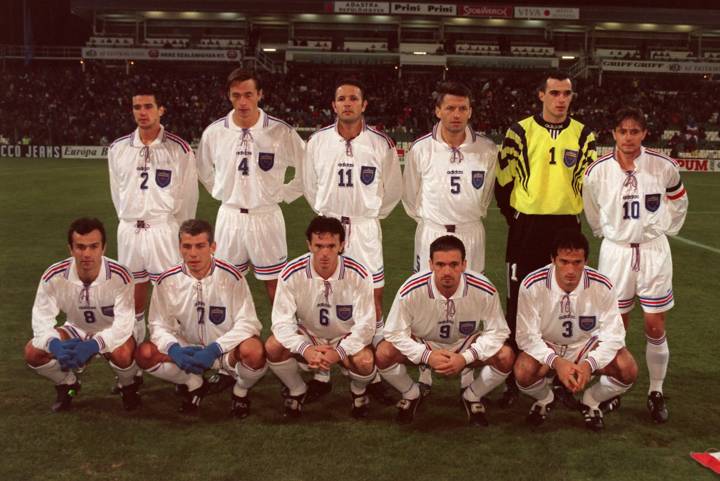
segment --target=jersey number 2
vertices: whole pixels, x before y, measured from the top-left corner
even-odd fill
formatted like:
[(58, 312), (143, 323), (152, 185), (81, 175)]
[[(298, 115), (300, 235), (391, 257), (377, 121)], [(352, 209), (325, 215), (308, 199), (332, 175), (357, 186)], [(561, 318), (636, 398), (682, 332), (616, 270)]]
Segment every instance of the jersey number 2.
[(142, 190), (146, 190), (148, 188), (147, 185), (149, 176), (148, 172), (141, 172), (140, 176), (142, 179), (140, 186), (141, 191)]

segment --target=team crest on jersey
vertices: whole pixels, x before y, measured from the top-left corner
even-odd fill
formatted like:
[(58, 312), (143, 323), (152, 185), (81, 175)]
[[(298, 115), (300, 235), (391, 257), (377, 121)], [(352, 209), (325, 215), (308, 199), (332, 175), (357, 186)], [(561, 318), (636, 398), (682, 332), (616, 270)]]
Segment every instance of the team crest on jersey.
[(485, 171), (472, 171), (472, 176), (471, 178), (473, 187), (477, 189), (480, 189), (483, 185), (484, 183)]
[(564, 163), (567, 167), (571, 167), (575, 165), (577, 163), (578, 159), (578, 151), (570, 150), (565, 150), (564, 153), (563, 159)]
[(156, 182), (159, 187), (166, 187), (170, 184), (172, 175), (172, 171), (161, 169), (157, 169), (155, 177)]
[(114, 317), (114, 305), (109, 305), (111, 306), (101, 306), (101, 311), (104, 316), (109, 317)]
[(458, 329), (461, 334), (466, 335), (466, 336), (471, 334), (475, 331), (476, 325), (476, 321), (461, 321), (460, 323), (459, 321)]
[(258, 164), (260, 168), (264, 171), (268, 171), (273, 168), (274, 162), (274, 153), (260, 152), (258, 155)]
[(363, 184), (368, 185), (374, 181), (376, 172), (376, 167), (368, 166), (361, 166), (360, 178)]
[(657, 211), (660, 205), (661, 199), (661, 194), (645, 194), (645, 205), (647, 210), (651, 212)]
[(222, 306), (210, 306), (209, 308), (208, 317), (211, 322), (216, 325), (221, 324), (225, 320), (226, 314), (226, 308)]
[(336, 312), (337, 318), (343, 321), (348, 321), (352, 316), (353, 305), (336, 305)]
[(590, 331), (595, 328), (596, 324), (596, 316), (579, 316), (578, 319), (579, 326), (582, 330), (586, 331)]

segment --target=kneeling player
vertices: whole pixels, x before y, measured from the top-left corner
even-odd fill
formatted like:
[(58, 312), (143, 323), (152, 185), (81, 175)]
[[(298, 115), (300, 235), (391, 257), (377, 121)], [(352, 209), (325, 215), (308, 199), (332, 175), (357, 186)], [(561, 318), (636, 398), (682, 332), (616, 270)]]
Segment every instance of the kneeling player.
[(376, 375), (373, 352), (370, 346), (375, 332), (375, 314), (372, 277), (365, 267), (348, 257), (341, 255), (345, 240), (345, 231), (340, 221), (334, 218), (318, 216), (312, 220), (305, 233), (310, 252), (290, 262), (281, 273), (272, 313), (272, 334), (265, 344), (270, 368), (285, 386), (284, 417), (298, 418), (301, 414), (308, 387), (300, 375), (298, 361), (306, 364), (310, 369), (328, 371), (337, 363), (347, 371), (351, 380), (352, 414), (355, 418), (367, 417), (369, 401), (366, 388)]
[[(126, 268), (103, 256), (106, 244), (106, 233), (103, 225), (98, 219), (81, 218), (72, 222), (68, 231), (68, 244), (71, 257), (49, 267), (43, 275), (38, 288), (32, 312), (33, 339), (25, 346), (25, 360), (32, 369), (55, 383), (57, 398), (51, 409), (56, 412), (69, 409), (73, 398), (82, 387), (75, 371), (84, 367), (94, 355), (101, 352), (117, 375), (119, 389), (125, 409), (132, 410), (139, 406), (140, 402), (134, 377), (138, 370), (133, 358), (135, 342), (132, 336), (135, 321), (132, 277)], [(62, 310), (66, 315), (66, 323), (56, 328), (56, 317)]]
[(180, 252), (184, 262), (161, 275), (151, 301), (149, 321), (151, 340), (140, 345), (136, 354), (138, 364), (149, 373), (160, 378), (186, 387), (180, 411), (191, 414), (196, 412), (208, 388), (203, 373), (210, 368), (220, 369), (233, 374), (236, 381), (233, 388), (231, 413), (240, 419), (249, 415), (250, 405), (248, 391), (264, 374), (267, 370), (262, 342), (259, 338), (261, 327), (247, 283), (239, 270), (227, 262), (214, 258), (215, 245), (211, 224), (202, 220), (186, 220), (179, 228)]
[[(531, 425), (542, 425), (554, 400), (554, 394), (546, 375), (552, 368), (564, 386), (575, 394), (583, 390), (582, 406), (586, 427), (597, 432), (604, 427), (603, 412), (616, 405), (616, 399), (630, 388), (637, 376), (637, 366), (632, 355), (625, 347), (625, 331), (610, 280), (586, 265), (589, 247), (583, 234), (574, 230), (563, 230), (558, 232), (553, 248), (552, 263), (529, 274), (522, 282), (519, 292), (517, 323), (517, 342), (521, 352), (514, 367), (514, 374), (520, 391), (536, 399), (526, 420)], [(585, 389), (594, 374), (600, 374), (599, 382)]]
[(421, 272), (409, 278), (398, 291), (385, 327), (385, 342), (379, 343), (376, 354), (377, 364), (384, 379), (401, 392), (403, 398), (398, 404), (397, 421), (404, 425), (413, 421), (415, 412), (422, 399), (419, 385), (411, 380), (404, 365), (408, 361), (417, 365), (428, 365), (439, 374), (447, 376), (458, 375), (463, 369), (484, 366), (475, 380), (462, 391), (462, 401), (471, 424), (486, 427), (485, 407), (481, 398), (503, 382), (510, 373), (514, 362), (514, 352), (504, 343), (508, 338), (509, 330), (502, 312), (497, 291), (487, 278), (481, 274), (466, 270), (465, 246), (457, 237), (449, 235), (437, 238), (430, 246), (430, 271)]

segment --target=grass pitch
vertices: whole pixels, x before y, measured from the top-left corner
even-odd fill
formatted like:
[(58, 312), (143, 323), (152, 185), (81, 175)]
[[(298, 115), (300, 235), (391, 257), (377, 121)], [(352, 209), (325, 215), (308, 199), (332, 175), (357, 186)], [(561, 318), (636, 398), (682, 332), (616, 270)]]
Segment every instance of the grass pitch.
[[(22, 348), (31, 336), (30, 312), (40, 275), (49, 264), (68, 256), (65, 240), (67, 224), (80, 215), (98, 216), (105, 222), (109, 235), (108, 256), (116, 257), (115, 230), (117, 223), (109, 195), (106, 162), (95, 160), (0, 159), (0, 246), (0, 318), (3, 328), (0, 349), (2, 424), (0, 480), (316, 480), (360, 479), (377, 480), (508, 479), (517, 480), (710, 480), (716, 478), (689, 458), (688, 452), (720, 447), (720, 375), (716, 321), (720, 306), (717, 267), (720, 256), (720, 228), (718, 224), (720, 175), (684, 174), (691, 207), (681, 237), (714, 248), (710, 251), (678, 240), (671, 241), (674, 259), (676, 307), (669, 313), (668, 334), (672, 358), (665, 390), (669, 398), (670, 422), (660, 427), (651, 423), (645, 407), (647, 375), (644, 359), (644, 338), (638, 306), (628, 336), (628, 345), (641, 367), (640, 379), (624, 398), (621, 410), (606, 417), (606, 431), (599, 435), (585, 430), (579, 413), (556, 409), (541, 429), (532, 432), (523, 422), (531, 401), (526, 398), (507, 411), (489, 407), (490, 428), (480, 430), (467, 427), (458, 395), (458, 381), (436, 379), (433, 393), (420, 408), (413, 426), (400, 428), (393, 423), (395, 408), (373, 405), (369, 420), (360, 423), (349, 417), (350, 401), (347, 381), (334, 371), (334, 392), (316, 404), (308, 405), (300, 423), (284, 423), (280, 415), (280, 383), (269, 373), (252, 392), (253, 414), (241, 423), (229, 418), (229, 392), (205, 399), (197, 420), (176, 414), (178, 403), (171, 386), (147, 376), (142, 391), (144, 406), (138, 413), (123, 412), (119, 397), (110, 394), (113, 375), (103, 360), (95, 360), (82, 376), (83, 390), (70, 413), (52, 414), (49, 409), (55, 394), (51, 384), (33, 373), (22, 361)], [(400, 206), (383, 222), (386, 271), (386, 313), (400, 284), (411, 273), (414, 224)], [(504, 294), (505, 223), (496, 209), (491, 209), (487, 221), (487, 275)], [(291, 258), (305, 252), (303, 233), (312, 213), (302, 198), (284, 209)], [(250, 282), (259, 316), (268, 332), (270, 310), (263, 286), (251, 278)], [(218, 204), (203, 191), (197, 216), (214, 221)], [(598, 243), (594, 241), (590, 265), (596, 265)]]

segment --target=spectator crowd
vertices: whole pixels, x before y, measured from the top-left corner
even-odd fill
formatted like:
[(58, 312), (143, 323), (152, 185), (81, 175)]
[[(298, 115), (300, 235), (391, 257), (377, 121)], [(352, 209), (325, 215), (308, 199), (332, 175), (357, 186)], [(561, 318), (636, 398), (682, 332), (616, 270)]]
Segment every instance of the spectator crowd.
[[(162, 121), (168, 129), (191, 141), (197, 141), (207, 125), (226, 114), (231, 107), (223, 91), (224, 79), (231, 67), (208, 70), (156, 67), (136, 68), (128, 74), (123, 68), (101, 65), (86, 65), (85, 72), (76, 66), (36, 65), (29, 68), (9, 68), (0, 72), (0, 81), (4, 87), (0, 100), (0, 142), (55, 145), (105, 145), (134, 128), (130, 107), (130, 95), (136, 85), (151, 84), (161, 89), (167, 113)], [(263, 75), (263, 109), (295, 126), (311, 129), (332, 123), (334, 116), (331, 106), (333, 81), (343, 77), (357, 77), (366, 84), (368, 106), (366, 115), (369, 122), (386, 131), (397, 140), (410, 140), (430, 130), (435, 122), (433, 93), (441, 77), (438, 73), (404, 72), (401, 79), (394, 68), (379, 67), (356, 70), (294, 66), (285, 74)], [(605, 75), (600, 86), (597, 79), (577, 80), (573, 115), (596, 131), (600, 144), (612, 144), (611, 123), (612, 113), (622, 106), (632, 105), (643, 109), (648, 117), (650, 145), (657, 145), (664, 130), (671, 129), (680, 131), (667, 145), (679, 151), (703, 147), (707, 125), (717, 131), (720, 98), (715, 93), (717, 82), (679, 76), (638, 78)], [(540, 111), (541, 107), (536, 92), (539, 73), (524, 71), (491, 74), (470, 69), (448, 72), (448, 78), (466, 83), (473, 92), (473, 127), (498, 141), (512, 121)]]

